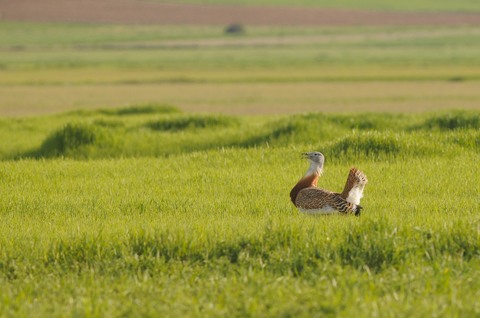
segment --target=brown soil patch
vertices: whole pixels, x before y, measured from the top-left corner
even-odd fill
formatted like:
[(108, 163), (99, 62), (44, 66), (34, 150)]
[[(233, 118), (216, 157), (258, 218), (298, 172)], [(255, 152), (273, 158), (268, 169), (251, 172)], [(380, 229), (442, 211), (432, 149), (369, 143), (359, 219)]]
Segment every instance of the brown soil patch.
[(226, 25), (232, 23), (240, 23), (248, 25), (310, 26), (334, 25), (480, 25), (480, 14), (472, 13), (432, 13), (404, 12), (390, 12), (309, 8), (251, 6), (205, 5), (179, 4), (151, 2), (140, 0), (0, 0), (0, 20), (13, 21), (86, 23), (150, 24), (184, 24), (207, 25)]

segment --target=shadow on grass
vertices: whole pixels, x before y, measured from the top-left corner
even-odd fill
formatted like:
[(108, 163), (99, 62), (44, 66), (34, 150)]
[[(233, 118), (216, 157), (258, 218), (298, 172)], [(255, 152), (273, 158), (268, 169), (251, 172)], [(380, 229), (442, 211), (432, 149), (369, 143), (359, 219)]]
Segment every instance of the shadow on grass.
[[(302, 147), (306, 150), (317, 150), (322, 152), (331, 160), (339, 162), (361, 160), (379, 160), (405, 158), (412, 156), (432, 156), (445, 153), (452, 153), (464, 149), (476, 151), (480, 150), (480, 114), (475, 112), (451, 112), (439, 115), (433, 114), (416, 119), (412, 124), (413, 116), (382, 114), (328, 115), (319, 113), (296, 115), (273, 120), (266, 120), (259, 125), (250, 124), (243, 118), (221, 115), (203, 115), (171, 114), (169, 110), (147, 106), (107, 111), (103, 110), (81, 115), (87, 120), (80, 122), (71, 122), (50, 134), (37, 149), (19, 155), (14, 158), (46, 158), (67, 157), (79, 159), (100, 158), (114, 158), (126, 156), (167, 156), (173, 154), (228, 148), (246, 148), (270, 146), (277, 147)], [(146, 116), (130, 120), (123, 116), (131, 116), (141, 114)], [(153, 120), (149, 115), (155, 116)]]

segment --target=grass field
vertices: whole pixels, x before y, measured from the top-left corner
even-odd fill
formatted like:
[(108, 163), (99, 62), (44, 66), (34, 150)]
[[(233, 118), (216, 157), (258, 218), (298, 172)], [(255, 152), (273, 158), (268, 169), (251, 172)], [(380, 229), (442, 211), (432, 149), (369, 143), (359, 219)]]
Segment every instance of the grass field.
[[(253, 118), (184, 114), (171, 107), (148, 105), (124, 109), (75, 112), (51, 116), (4, 120), (0, 125), (0, 136), (11, 143), (2, 143), (0, 218), (0, 315), (5, 316), (275, 316), (374, 316), (479, 316), (480, 220), (478, 216), (479, 188), (480, 113), (471, 111), (416, 115), (369, 114), (270, 116)], [(323, 151), (327, 158), (326, 171), (319, 184), (324, 187), (340, 191), (350, 165), (355, 165), (365, 171), (370, 181), (362, 204), (365, 208), (362, 217), (314, 217), (299, 215), (289, 201), (288, 192), (307, 167), (300, 157), (300, 152), (313, 149)]]
[[(480, 317), (480, 193), (478, 160), (480, 153), (480, 29), (476, 27), (370, 27), (302, 28), (248, 27), (245, 35), (229, 37), (219, 27), (77, 25), (0, 22), (0, 317), (444, 317)], [(289, 200), (289, 191), (308, 167), (299, 154), (314, 150), (324, 152), (327, 166), (318, 186), (341, 191), (350, 166), (355, 166), (368, 174), (362, 217), (314, 217), (299, 214)], [(458, 1), (456, 9), (475, 11), (476, 4)], [(451, 10), (451, 2), (442, 2), (440, 10)], [(412, 2), (393, 4), (407, 9)], [(421, 10), (420, 1), (409, 9)]]

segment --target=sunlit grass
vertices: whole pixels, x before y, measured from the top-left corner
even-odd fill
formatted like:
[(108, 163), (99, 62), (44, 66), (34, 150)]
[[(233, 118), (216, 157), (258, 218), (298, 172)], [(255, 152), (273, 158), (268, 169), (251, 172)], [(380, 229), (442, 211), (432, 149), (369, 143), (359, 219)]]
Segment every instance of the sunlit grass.
[[(40, 118), (5, 120), (1, 122), (0, 135), (11, 142), (0, 147), (2, 158), (44, 157), (105, 158), (151, 156), (164, 156), (189, 152), (236, 147), (245, 148), (269, 145), (274, 146), (314, 145), (321, 148), (333, 158), (359, 159), (366, 157), (377, 159), (414, 156), (418, 157), (429, 156), (434, 153), (453, 154), (462, 149), (475, 150), (478, 145), (479, 114), (474, 111), (452, 111), (435, 114), (342, 114), (307, 113), (300, 115), (278, 116), (238, 117), (208, 114), (200, 115), (183, 114), (173, 106), (152, 104), (122, 108), (72, 112), (59, 115)], [(433, 137), (437, 143), (430, 142)]]
[[(154, 47), (163, 41), (232, 41), (214, 29), (145, 26), (131, 27), (29, 25), (1, 23), (0, 92), (2, 113), (20, 117), (0, 120), (0, 317), (106, 317), (110, 316), (215, 317), (343, 316), (370, 317), (480, 316), (479, 192), (480, 114), (476, 111), (437, 111), (441, 108), (478, 108), (478, 39), (475, 28), (450, 30), (372, 29), (285, 30), (291, 35), (324, 33), (315, 44), (289, 42), (282, 47), (245, 44), (241, 49), (224, 46), (174, 49)], [(308, 167), (299, 154), (311, 150), (323, 151), (328, 159), (319, 186), (340, 192), (350, 166), (356, 166), (368, 175), (362, 217), (312, 217), (299, 214), (289, 200), (288, 192)], [(256, 38), (278, 37), (278, 30), (250, 30)], [(383, 110), (389, 113), (357, 112)], [(400, 38), (384, 37), (392, 32)], [(249, 116), (219, 115), (211, 112)], [(283, 115), (308, 110), (314, 112)]]
[[(461, 152), (454, 156), (433, 155), (423, 159), (373, 161), (367, 158), (336, 163), (329, 160), (319, 186), (340, 190), (350, 164), (355, 164), (367, 173), (370, 181), (362, 203), (365, 208), (362, 217), (315, 217), (299, 215), (288, 200), (288, 191), (306, 167), (299, 155), (299, 149), (284, 147), (241, 150), (213, 151), (158, 158), (82, 161), (63, 160), (2, 162), (0, 172), (2, 176), (0, 215), (2, 314), (51, 316), (78, 315), (158, 314), (195, 316), (228, 314), (235, 316), (253, 315), (274, 316), (281, 314), (311, 315), (321, 310), (332, 315), (344, 314), (371, 317), (373, 311), (383, 316), (409, 315), (478, 314), (478, 220), (477, 214), (478, 172), (470, 170), (477, 154)], [(27, 305), (34, 302), (35, 309)]]

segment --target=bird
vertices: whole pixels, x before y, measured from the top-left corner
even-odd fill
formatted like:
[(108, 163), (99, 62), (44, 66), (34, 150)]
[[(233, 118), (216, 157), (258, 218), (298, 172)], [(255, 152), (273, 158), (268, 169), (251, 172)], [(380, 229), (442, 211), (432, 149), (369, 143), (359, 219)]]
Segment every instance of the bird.
[(360, 204), (360, 200), (363, 196), (363, 192), (368, 180), (365, 174), (356, 168), (351, 168), (349, 172), (345, 186), (341, 193), (334, 192), (317, 187), (318, 179), (322, 174), (325, 161), (325, 156), (320, 152), (309, 152), (303, 153), (303, 157), (309, 161), (310, 165), (306, 173), (297, 183), (290, 192), (290, 198), (294, 205), (298, 208), (300, 212), (308, 214), (353, 214), (356, 216), (360, 216), (362, 208)]

